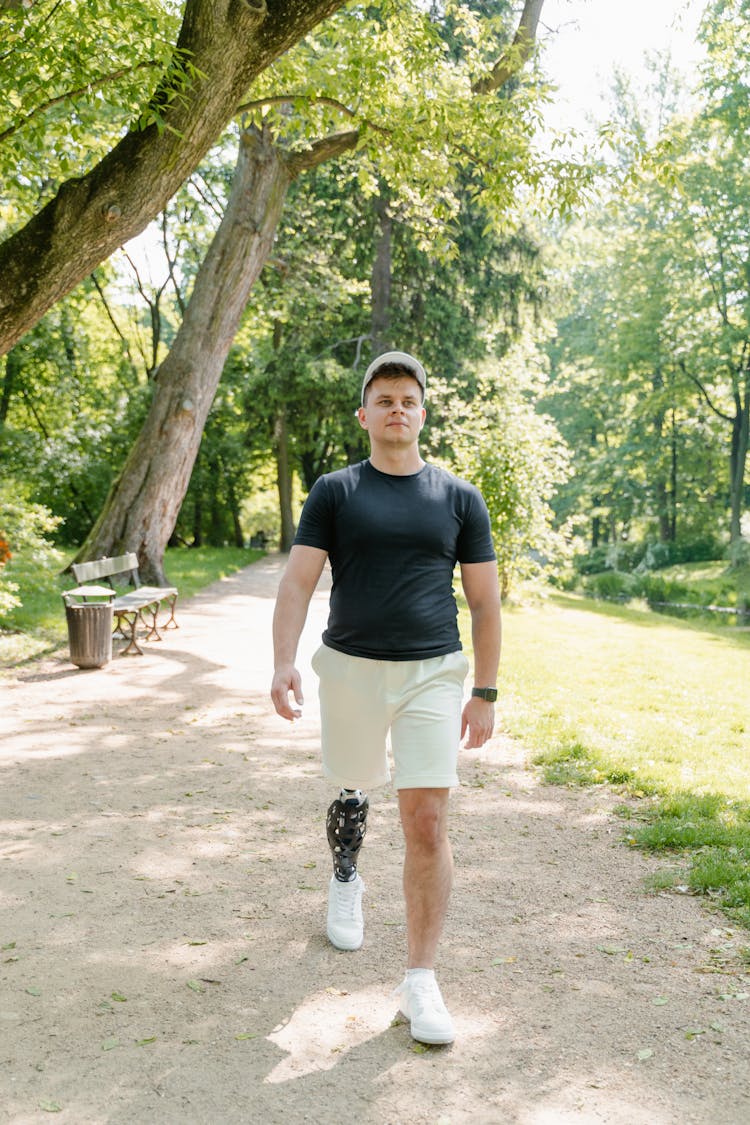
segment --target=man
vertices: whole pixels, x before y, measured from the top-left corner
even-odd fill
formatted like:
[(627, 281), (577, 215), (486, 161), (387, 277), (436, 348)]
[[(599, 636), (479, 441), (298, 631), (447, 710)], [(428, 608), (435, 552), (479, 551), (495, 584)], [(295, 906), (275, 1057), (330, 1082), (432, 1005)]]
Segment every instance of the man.
[[(271, 693), (277, 713), (290, 721), (300, 716), (303, 696), (295, 659), (310, 600), (328, 557), (332, 567), (329, 623), (312, 663), (320, 681), (323, 770), (341, 789), (328, 811), (327, 830), (335, 868), (330, 882), (327, 933), (334, 947), (357, 950), (363, 942), (362, 894), (365, 886), (356, 869), (368, 812), (367, 789), (389, 781), (385, 735), (390, 734), (401, 821), (406, 845), (403, 880), (406, 909), (408, 956), (406, 977), (397, 990), (414, 1039), (431, 1044), (452, 1043), (455, 1031), (435, 978), (434, 962), (451, 889), (453, 865), (447, 830), (448, 793), (458, 782), (456, 770), (459, 743), (468, 731), (467, 748), (481, 747), (492, 734), (500, 647), (500, 609), (497, 570), (487, 510), (477, 488), (426, 462), (419, 453), (419, 435), (425, 420), (426, 371), (416, 359), (400, 351), (379, 356), (365, 372), (357, 418), (371, 441), (369, 460), (319, 478), (308, 496), (278, 595), (274, 618), (275, 671)], [(452, 580), (456, 561), (471, 614), (475, 687), (462, 711), (463, 684), (469, 665), (461, 650)]]

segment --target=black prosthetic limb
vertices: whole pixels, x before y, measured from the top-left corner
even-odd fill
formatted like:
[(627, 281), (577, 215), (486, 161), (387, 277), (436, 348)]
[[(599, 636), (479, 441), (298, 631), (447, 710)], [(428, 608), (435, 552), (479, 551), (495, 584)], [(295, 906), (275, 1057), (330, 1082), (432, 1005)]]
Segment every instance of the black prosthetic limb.
[(362, 845), (366, 829), (366, 821), (369, 804), (368, 798), (358, 790), (353, 791), (342, 790), (340, 797), (333, 801), (328, 810), (326, 823), (327, 835), (333, 858), (334, 873), (337, 880), (347, 882), (355, 878), (357, 871), (357, 857)]

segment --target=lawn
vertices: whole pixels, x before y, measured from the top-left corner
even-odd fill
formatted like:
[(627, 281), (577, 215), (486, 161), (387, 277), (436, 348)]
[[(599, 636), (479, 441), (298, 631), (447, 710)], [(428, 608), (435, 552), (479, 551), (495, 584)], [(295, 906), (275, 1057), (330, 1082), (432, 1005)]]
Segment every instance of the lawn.
[(621, 813), (628, 818), (622, 834), (628, 842), (689, 861), (689, 867), (661, 881), (687, 882), (695, 891), (712, 895), (738, 921), (750, 926), (750, 678), (750, 634), (674, 620), (652, 613), (592, 601), (576, 596), (552, 595), (548, 600), (504, 611), (504, 647), (498, 708), (501, 727), (529, 747), (549, 781), (566, 784), (613, 784), (641, 800), (624, 804)]
[(511, 733), (548, 757), (564, 757), (572, 748), (582, 747), (590, 760), (611, 776), (619, 775), (646, 788), (656, 787), (750, 799), (750, 636), (569, 596), (554, 596), (543, 605), (506, 612), (502, 682), (504, 724)]

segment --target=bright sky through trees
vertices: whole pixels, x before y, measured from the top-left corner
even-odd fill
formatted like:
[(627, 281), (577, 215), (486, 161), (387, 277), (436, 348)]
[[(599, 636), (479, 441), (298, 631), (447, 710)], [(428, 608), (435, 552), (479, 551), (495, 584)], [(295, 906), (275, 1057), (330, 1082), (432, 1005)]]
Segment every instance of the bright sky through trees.
[(540, 37), (544, 45), (544, 70), (559, 88), (559, 93), (545, 115), (550, 127), (586, 129), (588, 117), (592, 116), (598, 121), (604, 120), (614, 71), (619, 68), (636, 80), (643, 75), (644, 60), (649, 53), (670, 50), (675, 68), (690, 73), (701, 53), (694, 36), (704, 7), (704, 0), (546, 0), (542, 15), (545, 30)]

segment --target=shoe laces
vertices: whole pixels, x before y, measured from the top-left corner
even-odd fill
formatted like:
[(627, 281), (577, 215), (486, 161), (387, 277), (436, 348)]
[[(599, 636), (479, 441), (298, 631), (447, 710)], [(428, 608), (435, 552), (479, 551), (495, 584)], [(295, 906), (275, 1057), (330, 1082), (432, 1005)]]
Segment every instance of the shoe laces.
[(403, 986), (408, 991), (411, 1001), (418, 1011), (422, 1012), (427, 1008), (435, 1009), (442, 1013), (447, 1011), (437, 981), (434, 977), (419, 976), (411, 980), (407, 980)]
[(360, 890), (364, 890), (363, 883), (358, 887), (356, 879), (345, 883), (336, 879), (335, 886), (336, 912), (340, 917), (344, 917), (348, 920), (355, 921), (358, 906), (360, 899)]

